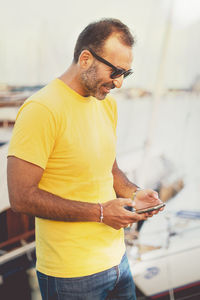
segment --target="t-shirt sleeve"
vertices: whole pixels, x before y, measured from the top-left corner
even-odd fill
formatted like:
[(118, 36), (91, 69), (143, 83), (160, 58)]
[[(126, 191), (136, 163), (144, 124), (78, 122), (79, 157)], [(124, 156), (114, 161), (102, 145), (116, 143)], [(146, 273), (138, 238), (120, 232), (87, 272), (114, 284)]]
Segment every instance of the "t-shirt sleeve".
[(17, 119), (13, 131), (12, 137), (10, 143), (8, 152), (8, 156), (15, 156), (19, 158), (37, 165), (44, 169), (45, 169), (48, 160), (54, 147), (56, 136), (56, 124), (55, 119), (52, 112), (48, 108), (42, 104), (37, 102), (32, 101), (25, 104), (20, 110), (17, 116)]

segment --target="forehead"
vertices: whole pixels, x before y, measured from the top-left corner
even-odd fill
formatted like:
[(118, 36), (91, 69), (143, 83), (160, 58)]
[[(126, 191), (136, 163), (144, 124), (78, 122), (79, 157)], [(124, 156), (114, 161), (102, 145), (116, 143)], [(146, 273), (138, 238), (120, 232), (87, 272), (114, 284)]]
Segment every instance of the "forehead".
[(118, 35), (111, 35), (106, 41), (103, 48), (103, 57), (109, 61), (114, 65), (122, 68), (127, 69), (131, 68), (131, 66), (133, 59), (132, 47), (128, 46), (123, 44), (117, 36)]

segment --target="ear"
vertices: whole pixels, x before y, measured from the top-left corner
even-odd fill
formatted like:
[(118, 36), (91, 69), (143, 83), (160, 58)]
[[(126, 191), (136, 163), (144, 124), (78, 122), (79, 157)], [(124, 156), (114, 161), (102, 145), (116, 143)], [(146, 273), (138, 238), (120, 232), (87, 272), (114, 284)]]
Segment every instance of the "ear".
[(86, 69), (90, 67), (93, 61), (93, 57), (91, 53), (89, 53), (91, 52), (87, 50), (83, 50), (80, 55), (79, 57), (79, 61), (78, 62), (81, 67), (82, 68)]

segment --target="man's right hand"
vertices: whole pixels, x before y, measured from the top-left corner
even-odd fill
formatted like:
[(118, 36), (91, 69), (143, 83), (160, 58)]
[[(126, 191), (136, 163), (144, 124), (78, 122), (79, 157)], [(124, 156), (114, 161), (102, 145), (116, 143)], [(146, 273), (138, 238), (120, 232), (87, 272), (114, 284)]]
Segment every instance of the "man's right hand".
[(122, 198), (118, 198), (104, 203), (102, 203), (103, 209), (103, 223), (117, 230), (128, 227), (131, 224), (137, 222), (141, 220), (145, 220), (150, 216), (146, 213), (147, 214), (138, 214), (134, 212), (129, 211), (124, 207), (127, 206), (133, 207), (133, 203), (132, 199)]

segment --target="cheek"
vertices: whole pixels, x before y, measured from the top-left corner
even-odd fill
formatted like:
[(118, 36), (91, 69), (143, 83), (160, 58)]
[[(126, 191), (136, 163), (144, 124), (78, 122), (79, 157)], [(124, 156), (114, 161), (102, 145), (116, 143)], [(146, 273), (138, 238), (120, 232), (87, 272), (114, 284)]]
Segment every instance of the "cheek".
[(102, 64), (100, 65), (98, 65), (98, 67), (96, 69), (97, 78), (103, 82), (107, 82), (110, 83), (109, 81), (111, 80), (110, 76), (112, 72), (112, 70), (108, 67)]

